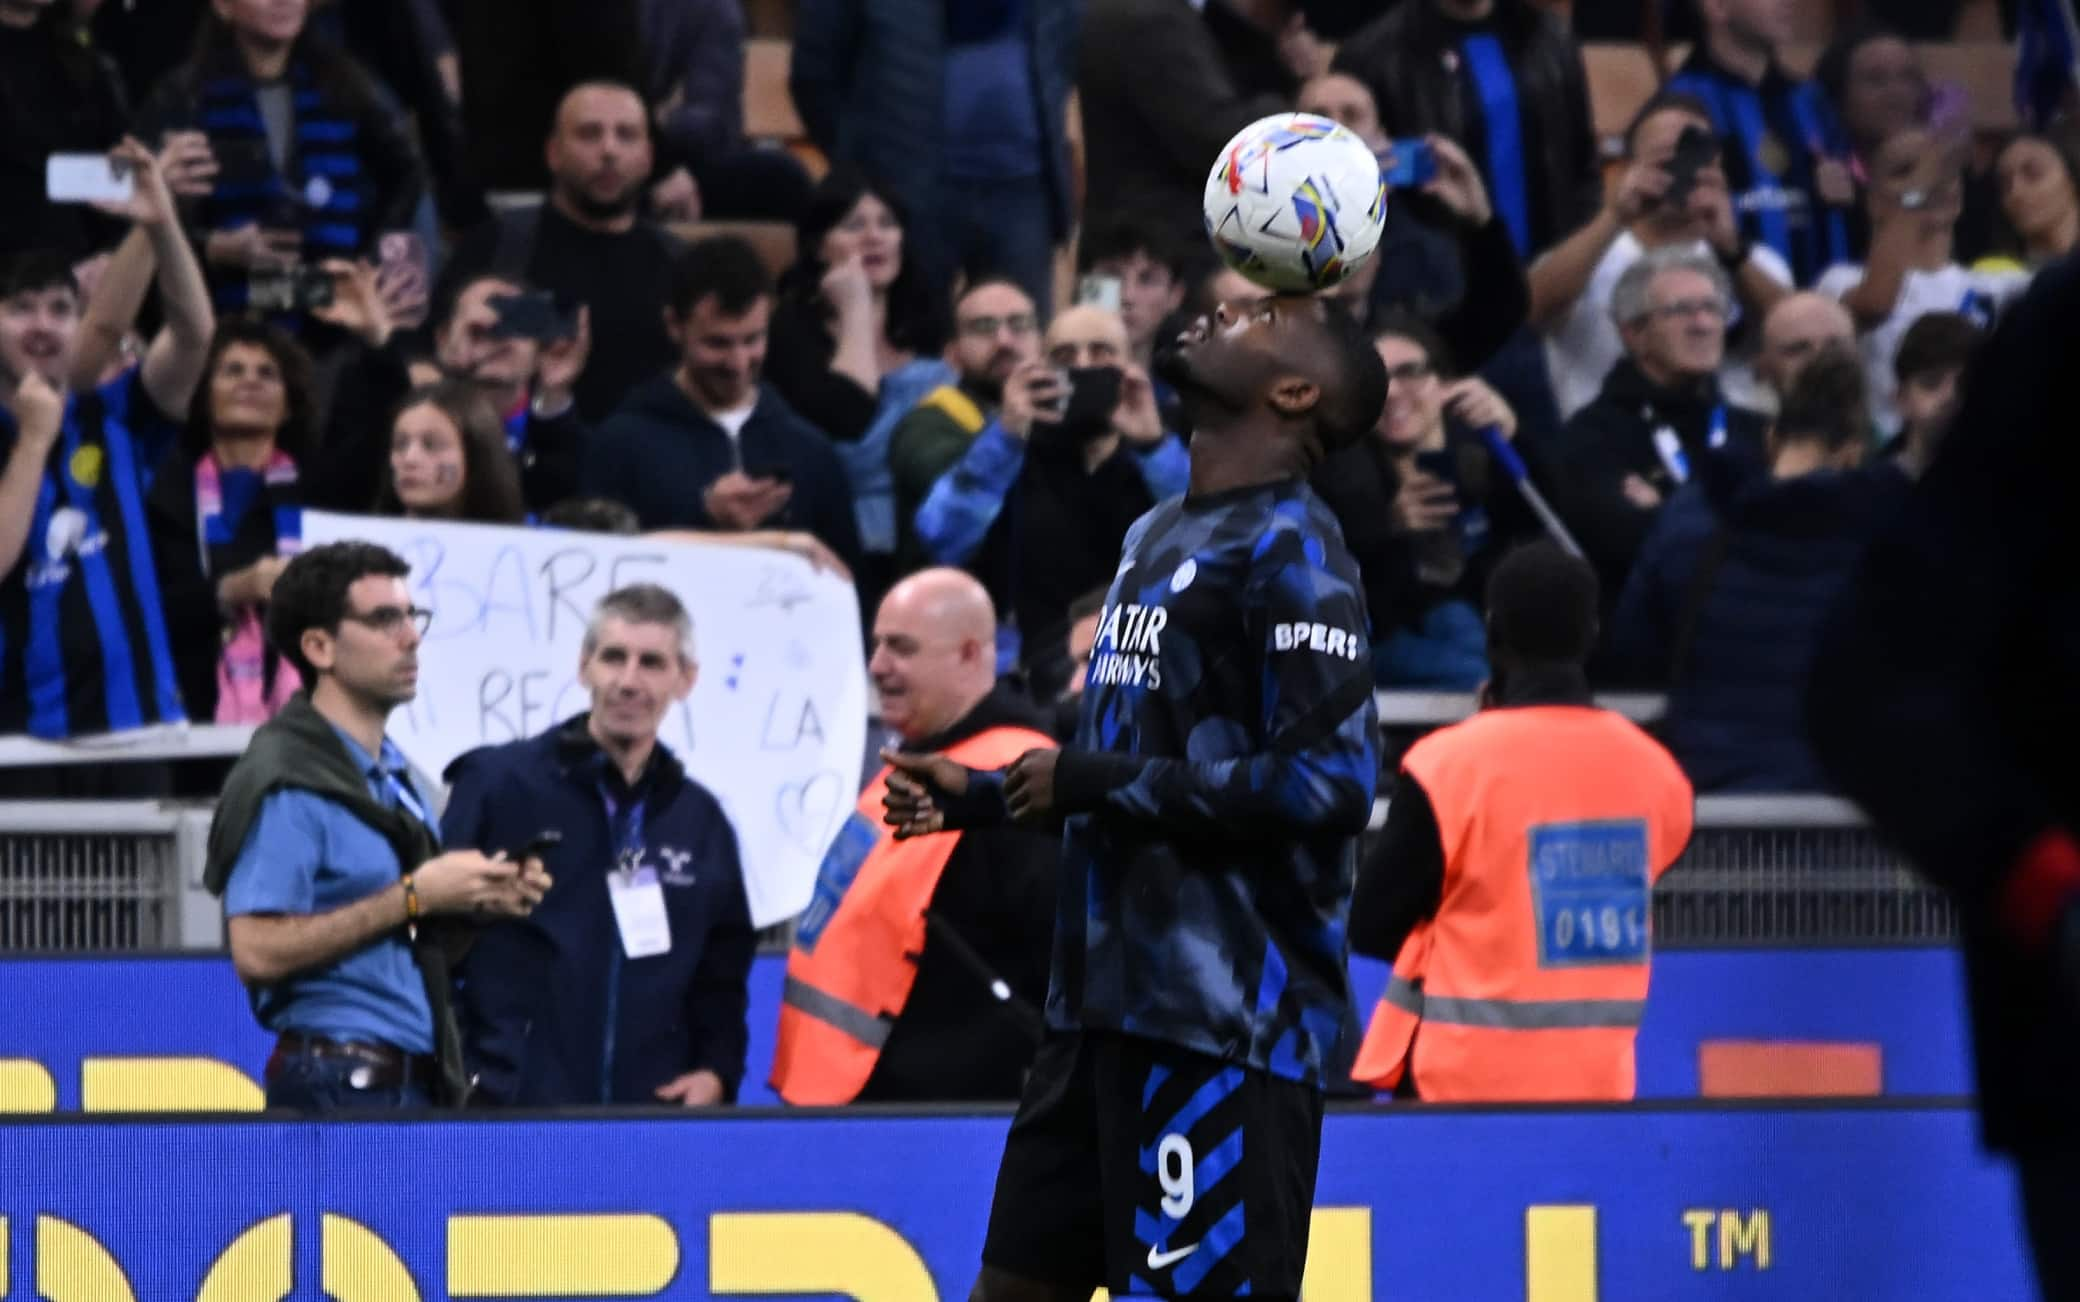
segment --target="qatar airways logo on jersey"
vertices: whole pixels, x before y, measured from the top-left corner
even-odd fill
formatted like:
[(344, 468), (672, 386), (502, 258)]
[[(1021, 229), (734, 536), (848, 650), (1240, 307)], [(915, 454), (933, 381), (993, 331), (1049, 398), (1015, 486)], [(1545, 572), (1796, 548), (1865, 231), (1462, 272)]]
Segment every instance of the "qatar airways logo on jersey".
[(1161, 687), (1160, 636), (1169, 616), (1164, 607), (1129, 604), (1107, 608), (1102, 616), (1086, 680), (1086, 687), (1105, 685), (1128, 685), (1156, 689)]

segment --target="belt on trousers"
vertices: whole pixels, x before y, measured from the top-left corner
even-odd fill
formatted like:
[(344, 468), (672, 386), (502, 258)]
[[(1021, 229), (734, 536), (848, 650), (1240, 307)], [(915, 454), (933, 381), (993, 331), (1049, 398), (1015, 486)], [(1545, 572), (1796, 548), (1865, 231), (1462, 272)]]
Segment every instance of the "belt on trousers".
[(438, 1076), (436, 1059), (427, 1055), (412, 1055), (386, 1045), (336, 1040), (295, 1031), (284, 1031), (279, 1037), (267, 1070), (270, 1080), (284, 1056), (302, 1055), (357, 1064), (348, 1079), (349, 1086), (356, 1089), (379, 1089), (396, 1088), (409, 1084), (432, 1087)]

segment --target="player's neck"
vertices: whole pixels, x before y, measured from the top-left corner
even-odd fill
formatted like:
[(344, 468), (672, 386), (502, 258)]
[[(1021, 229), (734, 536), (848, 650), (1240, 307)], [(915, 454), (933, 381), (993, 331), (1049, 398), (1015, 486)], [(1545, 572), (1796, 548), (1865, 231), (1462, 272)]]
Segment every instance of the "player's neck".
[(1724, 25), (1707, 32), (1706, 44), (1709, 55), (1719, 66), (1738, 76), (1750, 85), (1759, 86), (1767, 76), (1773, 55), (1770, 45), (1731, 25)]
[(324, 718), (355, 741), (372, 759), (380, 756), (387, 720), (387, 710), (346, 689), (331, 674), (321, 675), (311, 692), (311, 706)]
[(588, 721), (588, 733), (631, 788), (638, 782), (655, 748), (655, 736), (629, 738), (613, 736), (601, 727), (598, 718), (595, 714)]
[(1220, 430), (1196, 429), (1191, 449), (1189, 495), (1199, 497), (1287, 482), (1304, 476), (1304, 468), (1297, 463), (1292, 445), (1269, 434), (1241, 428)]

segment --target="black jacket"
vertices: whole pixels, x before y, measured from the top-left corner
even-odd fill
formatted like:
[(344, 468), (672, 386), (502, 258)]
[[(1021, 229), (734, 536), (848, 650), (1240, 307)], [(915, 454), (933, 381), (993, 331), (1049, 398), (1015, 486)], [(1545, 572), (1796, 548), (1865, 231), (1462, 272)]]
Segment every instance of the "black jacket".
[(802, 420), (771, 387), (761, 387), (754, 412), (735, 441), (688, 397), (672, 376), (666, 374), (638, 388), (594, 436), (580, 474), (582, 494), (618, 500), (635, 510), (645, 530), (719, 527), (706, 514), (702, 496), (708, 485), (734, 468), (752, 473), (783, 468), (791, 477), (794, 492), (787, 506), (767, 523), (767, 527), (804, 530), (817, 536), (850, 566), (858, 563), (860, 547), (851, 495), (841, 463), (822, 433)]
[[(2080, 481), (2080, 445), (2071, 438), (2071, 414), (2080, 408), (2080, 370), (2072, 362), (2072, 340), (2080, 335), (2080, 261), (2070, 256), (2042, 271), (2028, 294), (2008, 311), (1965, 379), (1963, 404), (1934, 466), (1872, 548), (1821, 640), (1806, 701), (1815, 752), (1846, 793), (1863, 805), (1884, 835), (1957, 900), (1962, 918), (1984, 1137), (1995, 1147), (2071, 1145), (2080, 1134), (2073, 1087), (2080, 1078), (2080, 1018), (2058, 988), (2048, 956), (2020, 943), (2014, 919), (1998, 907), (2025, 848), (2045, 834), (2080, 830), (2080, 782), (2074, 781), (2073, 739), (2080, 734), (2080, 522), (2073, 486)], [(2065, 902), (2052, 892), (2042, 903), (2053, 909)]]
[(1088, 194), (1108, 211), (1135, 213), (1160, 224), (1187, 247), (1203, 247), (1202, 195), (1208, 170), (1233, 135), (1258, 118), (1292, 108), (1291, 88), (1252, 86), (1251, 67), (1239, 65), (1212, 25), (1185, 0), (1091, 0), (1078, 59), (1077, 84), (1086, 135)]
[(1569, 419), (1547, 461), (1560, 469), (1560, 499), (1555, 505), (1599, 574), (1606, 611), (1613, 607), (1658, 512), (1635, 505), (1623, 493), (1626, 476), (1635, 474), (1655, 488), (1666, 502), (1679, 486), (1656, 451), (1654, 432), (1665, 426), (1676, 434), (1693, 472), (1710, 450), (1716, 413), (1723, 411), (1727, 441), (1719, 453), (1760, 460), (1767, 420), (1759, 414), (1726, 404), (1715, 382), (1688, 389), (1666, 389), (1653, 384), (1628, 356), (1611, 369), (1598, 396)]
[[(486, 1101), (537, 1106), (655, 1102), (655, 1088), (693, 1070), (711, 1070), (734, 1100), (747, 1053), (748, 975), (755, 945), (734, 833), (717, 800), (660, 745), (632, 792), (591, 739), (583, 714), (535, 738), (464, 754), (447, 771), (453, 790), (442, 822), (449, 847), (518, 853), (538, 832), (554, 828), (564, 839), (544, 857), (554, 884), (534, 914), (486, 928), (459, 973), (457, 1000), (468, 1055)], [(670, 951), (640, 959), (625, 958), (605, 877), (618, 855), (603, 789), (622, 806), (642, 800), (642, 864), (658, 873), (671, 931)]]
[(1565, 237), (1594, 215), (1602, 203), (1603, 182), (1581, 52), (1562, 21), (1525, 0), (1498, 0), (1491, 19), (1471, 26), (1446, 18), (1432, 0), (1406, 0), (1340, 45), (1333, 67), (1366, 83), (1375, 96), (1384, 129), (1395, 138), (1437, 132), (1463, 145), (1486, 177), (1492, 177), (1478, 97), (1458, 48), (1466, 35), (1484, 30), (1497, 36), (1516, 78), (1531, 239), (1528, 254), (1534, 255)]
[(1699, 792), (1812, 792), (1828, 788), (1808, 748), (1799, 697), (1821, 624), (1876, 533), (1898, 512), (1910, 482), (1893, 466), (1774, 479), (1766, 468), (1739, 458), (1710, 457), (1662, 512), (1630, 575), (1608, 633), (1613, 663), (1625, 666), (1627, 680), (1670, 690), (1660, 734)]
[(83, 204), (53, 204), (46, 199), (46, 159), (55, 152), (103, 153), (122, 138), (128, 113), (117, 77), (104, 58), (63, 36), (55, 10), (26, 30), (0, 27), (0, 256), (32, 249), (56, 250), (69, 262), (83, 259), (122, 238), (122, 224)]
[[(1037, 1042), (1038, 1008), (1046, 996), (1060, 854), (1059, 838), (1041, 829), (1007, 824), (962, 832), (928, 906), (931, 918), (966, 943), (992, 975), (1003, 980), (1024, 1006), (1024, 1019), (991, 994), (988, 980), (936, 931), (928, 933), (911, 995), (857, 1101), (866, 1102), (1002, 1101), (1019, 1097), (1023, 1075)], [(903, 744), (911, 751), (936, 752), (992, 727), (1021, 726), (1045, 733), (1048, 726), (1014, 693), (1001, 686), (943, 734)]]

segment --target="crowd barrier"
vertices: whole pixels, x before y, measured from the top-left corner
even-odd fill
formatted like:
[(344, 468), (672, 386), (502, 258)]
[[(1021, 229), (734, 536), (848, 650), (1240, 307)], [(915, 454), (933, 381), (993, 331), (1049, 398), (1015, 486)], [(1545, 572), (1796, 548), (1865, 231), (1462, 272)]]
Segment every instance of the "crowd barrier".
[[(964, 1297), (977, 1261), (1007, 1119), (1003, 1112), (899, 1115), (876, 1111), (844, 1114), (302, 1122), (222, 1120), (0, 1122), (0, 1294), (62, 1302), (229, 1302), (322, 1295), (338, 1302), (408, 1302), (437, 1298), (851, 1297), (859, 1302), (936, 1302)], [(1970, 1111), (1950, 1101), (1807, 1108), (1670, 1106), (1588, 1110), (1332, 1109), (1325, 1126), (1304, 1302), (1453, 1299), (1589, 1302), (1647, 1299), (2019, 1299), (2030, 1295), (2010, 1176), (1977, 1150)]]
[[(15, 958), (0, 958), (0, 1112), (258, 1109), (262, 1104), (260, 1081), (272, 1040), (256, 1026), (228, 960), (213, 956)], [(1695, 1099), (1701, 1091), (1699, 1059), (1706, 1045), (1756, 1041), (1869, 1046), (1882, 1064), (1881, 1089), (1892, 1096), (1961, 1095), (1971, 1090), (1961, 981), (1956, 951), (1942, 947), (1673, 951), (1657, 955), (1646, 1016), (1639, 1039), (1639, 1087), (1644, 1098)], [(775, 1102), (766, 1081), (772, 1057), (785, 959), (765, 954), (754, 961), (750, 988), (748, 1068), (741, 1101), (749, 1105)], [(1385, 983), (1386, 965), (1360, 959), (1351, 967), (1360, 1016), (1368, 1016)]]

